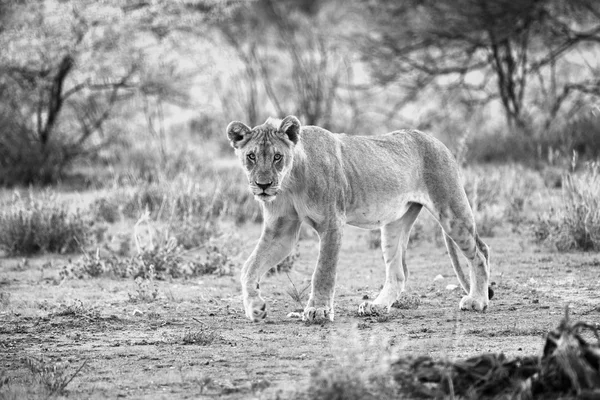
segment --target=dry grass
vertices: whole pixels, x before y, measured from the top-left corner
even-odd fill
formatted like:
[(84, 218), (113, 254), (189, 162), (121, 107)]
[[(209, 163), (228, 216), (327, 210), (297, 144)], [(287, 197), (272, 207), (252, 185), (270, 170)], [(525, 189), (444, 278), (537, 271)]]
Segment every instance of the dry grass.
[(563, 186), (561, 202), (556, 208), (544, 213), (540, 214), (533, 228), (534, 234), (538, 242), (549, 243), (556, 247), (559, 251), (581, 250), (586, 251), (600, 251), (600, 163), (589, 163), (585, 171), (579, 174), (573, 173), (565, 174), (563, 178)]
[(78, 210), (74, 211), (58, 200), (56, 195), (48, 191), (39, 195), (29, 194), (26, 199), (18, 195), (14, 195), (12, 201), (0, 211), (0, 248), (4, 249), (9, 255), (29, 255), (46, 252), (61, 253), (72, 253), (78, 251), (90, 241), (92, 234), (92, 226), (90, 220)]
[(66, 388), (76, 376), (80, 373), (87, 363), (87, 359), (83, 361), (79, 367), (73, 371), (68, 362), (54, 362), (41, 358), (27, 357), (22, 360), (31, 373), (35, 382), (39, 384), (48, 398), (59, 395), (65, 394)]
[[(548, 333), (541, 357), (531, 356), (509, 359), (502, 354), (484, 354), (464, 360), (453, 361), (426, 356), (412, 357), (394, 357), (380, 368), (366, 367), (355, 359), (333, 368), (316, 367), (311, 373), (308, 390), (297, 395), (296, 399), (394, 399), (399, 398), (452, 399), (456, 398), (479, 399), (517, 398), (521, 399), (572, 398), (598, 398), (600, 394), (600, 338), (597, 327), (582, 322), (572, 323), (567, 314), (556, 329)], [(585, 340), (585, 331), (591, 332), (592, 341)]]

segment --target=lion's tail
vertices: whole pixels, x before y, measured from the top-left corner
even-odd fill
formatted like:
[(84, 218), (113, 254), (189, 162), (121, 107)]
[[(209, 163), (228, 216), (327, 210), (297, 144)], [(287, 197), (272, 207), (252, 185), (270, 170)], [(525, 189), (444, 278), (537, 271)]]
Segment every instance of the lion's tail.
[(452, 265), (460, 283), (464, 291), (468, 294), (470, 290), (470, 285), (469, 281), (466, 277), (464, 272), (460, 264), (457, 251), (457, 246), (449, 236), (445, 233), (443, 233), (444, 238), (445, 242), (451, 261)]

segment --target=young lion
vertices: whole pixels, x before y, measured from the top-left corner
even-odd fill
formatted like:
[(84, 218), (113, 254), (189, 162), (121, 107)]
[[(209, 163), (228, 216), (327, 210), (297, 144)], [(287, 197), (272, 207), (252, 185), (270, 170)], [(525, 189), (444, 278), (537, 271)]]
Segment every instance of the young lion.
[[(440, 224), (455, 272), (466, 294), (458, 304), (461, 310), (485, 311), (493, 294), (488, 286), (490, 272), (488, 247), (477, 235), (473, 214), (460, 181), (456, 162), (448, 149), (437, 139), (415, 130), (402, 130), (378, 136), (354, 136), (332, 133), (317, 126), (302, 126), (296, 117), (288, 116), (282, 120), (269, 119), (263, 124), (252, 129), (241, 122), (231, 122), (227, 128), (227, 135), (246, 172), (252, 194), (262, 203), (264, 223), (259, 242), (242, 269), (241, 276), (245, 314), (254, 321), (266, 318), (266, 305), (259, 291), (259, 280), (266, 271), (277, 264), (289, 254), (297, 240), (301, 223), (306, 222), (318, 232), (320, 239), (320, 252), (312, 280), (311, 294), (302, 319), (315, 322), (334, 318), (333, 300), (337, 265), (344, 224), (367, 229), (381, 228), (383, 253), (386, 266), (386, 278), (382, 291), (373, 302), (365, 302), (358, 307), (361, 315), (376, 313), (378, 308), (389, 308), (404, 290), (408, 273), (405, 256), (410, 230), (422, 208), (426, 208)], [(459, 264), (456, 247), (460, 249), (471, 265), (468, 282)]]

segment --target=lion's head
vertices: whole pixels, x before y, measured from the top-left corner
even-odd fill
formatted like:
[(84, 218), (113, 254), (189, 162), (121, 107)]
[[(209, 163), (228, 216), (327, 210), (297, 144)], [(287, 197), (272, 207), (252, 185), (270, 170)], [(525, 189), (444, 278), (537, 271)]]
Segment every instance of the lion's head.
[(251, 190), (257, 200), (268, 202), (273, 201), (280, 192), (287, 176), (293, 165), (294, 149), (298, 142), (300, 131), (300, 122), (295, 116), (288, 116), (281, 121), (269, 118), (264, 124), (251, 128), (241, 122), (235, 121), (230, 123), (227, 128), (227, 135), (246, 172)]

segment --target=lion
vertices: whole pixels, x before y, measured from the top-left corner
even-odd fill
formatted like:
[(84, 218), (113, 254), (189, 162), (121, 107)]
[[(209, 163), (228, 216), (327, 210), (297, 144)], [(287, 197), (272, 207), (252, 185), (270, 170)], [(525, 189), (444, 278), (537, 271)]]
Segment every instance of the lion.
[[(441, 226), (451, 262), (460, 283), (466, 294), (459, 303), (460, 310), (486, 311), (493, 293), (490, 288), (489, 248), (478, 236), (473, 214), (459, 176), (458, 165), (448, 148), (435, 138), (417, 130), (400, 130), (377, 136), (358, 136), (332, 133), (318, 126), (302, 126), (296, 116), (287, 116), (282, 120), (269, 118), (264, 124), (251, 128), (239, 121), (232, 121), (226, 128), (227, 136), (246, 173), (251, 192), (262, 205), (263, 225), (259, 241), (242, 268), (241, 279), (245, 314), (252, 321), (263, 320), (267, 315), (266, 304), (260, 293), (259, 282), (264, 273), (284, 259), (292, 250), (298, 238), (302, 221), (312, 227), (319, 234), (320, 244), (318, 260), (312, 277), (311, 292), (301, 319), (311, 322), (334, 321), (334, 298), (336, 273), (344, 225), (349, 224), (360, 228), (381, 230), (381, 243), (386, 269), (385, 284), (373, 302), (366, 301), (359, 306), (358, 315), (372, 315), (388, 310), (404, 291), (408, 272), (405, 257), (410, 231), (422, 208), (427, 209)], [(470, 268), (469, 279), (465, 277), (458, 260), (457, 247), (468, 260)]]

